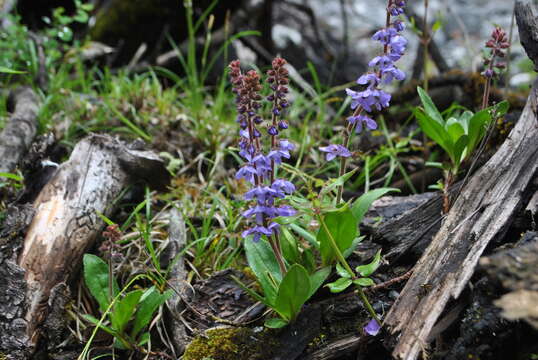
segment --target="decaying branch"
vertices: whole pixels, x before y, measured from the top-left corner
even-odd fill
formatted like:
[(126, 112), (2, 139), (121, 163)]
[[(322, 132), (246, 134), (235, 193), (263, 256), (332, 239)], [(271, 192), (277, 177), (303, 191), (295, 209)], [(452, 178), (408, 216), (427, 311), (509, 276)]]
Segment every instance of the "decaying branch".
[(28, 310), (25, 317), (27, 324), (27, 335), (35, 345), (40, 336), (40, 326), (47, 315), (48, 309), (47, 302), (51, 291), (57, 284), (67, 281), (79, 267), (83, 253), (91, 246), (104, 225), (99, 217), (99, 213), (109, 216), (113, 214), (115, 201), (122, 191), (128, 184), (141, 178), (157, 180), (159, 185), (169, 177), (158, 156), (151, 152), (135, 150), (131, 149), (118, 140), (107, 136), (92, 135), (77, 143), (68, 161), (62, 164), (49, 182), (42, 190), (34, 203), (35, 215), (30, 225), (24, 241), (24, 249), (19, 258), (19, 264), (25, 271)]
[(38, 99), (34, 91), (28, 87), (23, 87), (12, 93), (10, 99), (13, 104), (13, 111), (4, 129), (0, 134), (0, 172), (9, 172), (13, 171), (29, 147), (36, 134), (37, 128)]
[(385, 321), (392, 331), (401, 333), (392, 355), (398, 358), (408, 360), (415, 360), (427, 342), (428, 336), (450, 298), (457, 298), (465, 287), (472, 274), (481, 255), (490, 241), (503, 235), (513, 220), (513, 216), (522, 205), (522, 195), (536, 175), (538, 168), (538, 119), (537, 115), (538, 99), (538, 83), (535, 83), (523, 112), (517, 124), (495, 155), (479, 170), (470, 179), (453, 206), (441, 228), (415, 267), (413, 274), (388, 314)]

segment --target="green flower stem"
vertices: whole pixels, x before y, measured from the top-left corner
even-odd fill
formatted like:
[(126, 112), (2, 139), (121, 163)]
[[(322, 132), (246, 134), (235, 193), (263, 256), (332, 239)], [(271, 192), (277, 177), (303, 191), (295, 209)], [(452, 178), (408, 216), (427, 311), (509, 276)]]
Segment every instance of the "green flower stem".
[[(355, 273), (351, 268), (340, 250), (337, 245), (335, 240), (329, 230), (327, 226), (319, 212), (316, 213), (319, 222), (326, 232), (330, 241), (331, 246), (335, 252), (338, 259), (341, 264), (345, 268), (348, 273), (352, 275), (352, 280), (358, 279)], [(382, 325), (368, 299), (366, 295), (360, 285), (356, 285), (359, 295), (363, 304), (366, 308), (372, 318), (377, 322), (379, 326), (383, 326)]]

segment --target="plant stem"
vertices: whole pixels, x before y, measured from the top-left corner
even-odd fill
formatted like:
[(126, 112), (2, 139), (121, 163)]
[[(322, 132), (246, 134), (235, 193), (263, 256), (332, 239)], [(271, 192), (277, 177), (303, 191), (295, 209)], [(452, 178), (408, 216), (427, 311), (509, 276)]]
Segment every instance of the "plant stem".
[[(357, 277), (352, 269), (349, 265), (342, 253), (338, 247), (335, 240), (323, 219), (318, 210), (316, 213), (318, 220), (326, 233), (327, 233), (332, 248), (341, 264), (345, 268), (348, 273), (352, 275), (352, 279), (355, 280)], [(360, 285), (356, 285), (360, 298), (370, 315), (378, 324), (380, 326), (382, 325), (368, 299), (366, 295)]]
[(280, 248), (280, 243), (279, 238), (277, 234), (275, 234), (270, 238), (268, 238), (269, 242), (274, 253), (283, 277), (284, 277), (287, 272), (281, 249)]

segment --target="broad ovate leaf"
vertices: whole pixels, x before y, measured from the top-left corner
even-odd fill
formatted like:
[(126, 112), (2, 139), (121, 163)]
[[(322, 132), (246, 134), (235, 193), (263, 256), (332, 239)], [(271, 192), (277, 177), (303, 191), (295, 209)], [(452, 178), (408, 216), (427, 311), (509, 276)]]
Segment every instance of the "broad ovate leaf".
[(90, 254), (85, 254), (83, 258), (83, 270), (85, 283), (93, 297), (97, 300), (101, 313), (104, 313), (110, 304), (113, 297), (115, 297), (119, 292), (119, 288), (115, 279), (112, 279), (112, 294), (110, 294), (109, 283), (109, 268), (107, 263), (97, 256)]
[(299, 313), (303, 305), (308, 299), (310, 295), (311, 287), (310, 279), (307, 271), (300, 264), (293, 264), (288, 270), (279, 286), (277, 296), (274, 307), (274, 310), (278, 312), (284, 320), (292, 321)]

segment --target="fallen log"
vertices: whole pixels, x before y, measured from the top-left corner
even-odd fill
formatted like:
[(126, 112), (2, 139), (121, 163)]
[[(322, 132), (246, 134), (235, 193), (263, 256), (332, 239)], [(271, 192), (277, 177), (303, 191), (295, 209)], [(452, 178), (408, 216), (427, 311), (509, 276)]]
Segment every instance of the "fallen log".
[(26, 152), (35, 136), (37, 131), (37, 125), (38, 99), (34, 91), (28, 87), (23, 87), (10, 94), (10, 100), (13, 104), (13, 111), (4, 129), (0, 134), (0, 172), (7, 173), (12, 172)]
[(537, 115), (538, 99), (538, 81), (533, 87), (525, 108), (516, 126), (494, 156), (479, 170), (472, 176), (456, 201), (438, 232), (415, 267), (413, 274), (388, 314), (385, 323), (393, 333), (400, 332), (398, 340), (393, 352), (394, 357), (407, 360), (414, 360), (426, 346), (430, 332), (441, 314), (450, 298), (458, 298), (473, 273), (479, 259), (491, 239), (502, 237), (513, 220), (513, 216), (523, 204), (523, 195), (538, 171), (538, 119)]
[(132, 149), (120, 141), (109, 136), (91, 135), (80, 141), (74, 149), (68, 161), (62, 164), (49, 182), (42, 190), (33, 205), (35, 214), (24, 240), (24, 247), (18, 261), (20, 267), (25, 270), (24, 278), (27, 286), (26, 301), (28, 308), (25, 315), (26, 334), (34, 346), (40, 337), (40, 326), (46, 317), (48, 310), (47, 302), (51, 291), (56, 285), (67, 281), (79, 267), (83, 254), (93, 243), (103, 226), (99, 213), (109, 216), (115, 211), (115, 201), (125, 187), (141, 178), (148, 180), (151, 184), (161, 186), (169, 177), (160, 158), (152, 152)]

